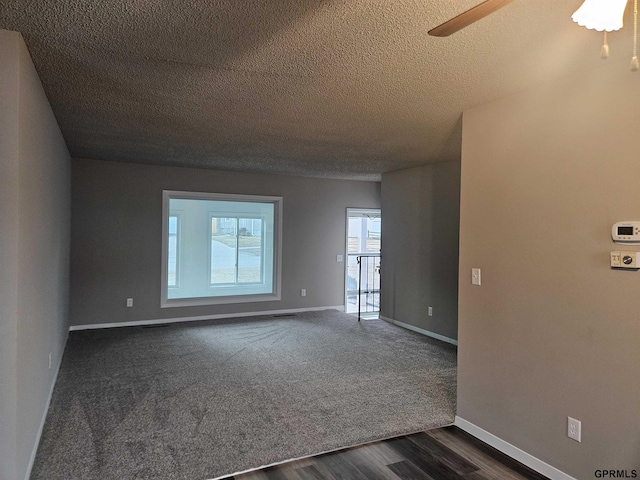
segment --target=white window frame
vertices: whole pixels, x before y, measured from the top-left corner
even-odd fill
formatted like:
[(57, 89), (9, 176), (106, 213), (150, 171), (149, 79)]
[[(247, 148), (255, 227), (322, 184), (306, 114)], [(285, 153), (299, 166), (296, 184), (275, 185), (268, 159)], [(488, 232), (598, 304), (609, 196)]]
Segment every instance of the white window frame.
[[(281, 300), (282, 254), (282, 217), (283, 201), (282, 197), (233, 194), (223, 194), (217, 193), (164, 190), (162, 201), (162, 250), (161, 273), (161, 308), (242, 303), (252, 302), (275, 301)], [(168, 233), (169, 203), (171, 199), (215, 200), (219, 201), (240, 202), (273, 203), (274, 207), (273, 249), (274, 253), (273, 266), (273, 286), (272, 293), (262, 294), (247, 294), (228, 296), (170, 299), (168, 297)], [(181, 283), (178, 277), (176, 282)]]
[(166, 279), (165, 279), (168, 289), (175, 289), (180, 287), (180, 274), (181, 264), (180, 253), (180, 249), (182, 238), (182, 234), (181, 230), (182, 224), (182, 212), (176, 212), (172, 215), (167, 215), (167, 223), (170, 216), (177, 217), (176, 245), (176, 273), (175, 271), (176, 279), (176, 284), (172, 286), (168, 285), (168, 222), (167, 224), (166, 237), (165, 241), (167, 242), (167, 253), (165, 256), (166, 267), (165, 269), (166, 275)]

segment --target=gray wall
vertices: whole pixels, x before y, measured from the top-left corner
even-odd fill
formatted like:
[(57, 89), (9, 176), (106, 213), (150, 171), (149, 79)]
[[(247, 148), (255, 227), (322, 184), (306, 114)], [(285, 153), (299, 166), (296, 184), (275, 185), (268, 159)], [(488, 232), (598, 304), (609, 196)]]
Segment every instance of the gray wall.
[[(21, 36), (15, 32), (0, 31), (0, 85), (0, 216), (0, 380), (0, 478), (24, 478), (37, 445), (37, 438), (57, 368), (62, 356), (68, 328), (70, 195), (70, 158), (63, 139)], [(49, 369), (49, 353), (52, 353), (52, 367)]]
[(15, 459), (17, 383), (17, 340), (18, 292), (17, 278), (18, 274), (18, 211), (17, 207), (18, 187), (18, 108), (17, 93), (19, 89), (19, 43), (21, 39), (19, 35), (0, 30), (0, 119), (0, 478), (13, 479), (17, 473)]
[[(417, 168), (384, 174), (382, 180), (382, 216), (383, 220), (382, 239), (381, 297), (381, 315), (391, 319), (409, 324), (452, 339), (457, 339), (458, 237), (460, 173), (460, 161), (439, 163)], [(428, 316), (428, 306), (433, 306), (433, 316)]]
[[(614, 221), (640, 220), (638, 133), (640, 126), (638, 78), (624, 66), (605, 65), (600, 69), (470, 110), (464, 113), (461, 201), (459, 322), (458, 415), (580, 480), (594, 478), (595, 469), (640, 469), (640, 271), (615, 271), (609, 268), (609, 251), (640, 249), (613, 244), (610, 234)], [(582, 420), (582, 444), (566, 437), (567, 415)], [(470, 285), (470, 268), (482, 268), (482, 286)]]
[[(344, 305), (344, 263), (336, 263), (336, 254), (344, 254), (346, 207), (380, 207), (380, 183), (346, 181), (130, 164), (80, 159), (72, 161), (72, 247), (71, 274), (72, 280), (71, 325), (84, 325), (236, 313)], [(282, 301), (196, 307), (160, 308), (161, 275), (162, 189), (192, 191), (283, 196), (283, 238)], [(126, 297), (134, 297), (134, 308), (125, 308)], [(300, 297), (300, 288), (307, 288), (307, 297)]]

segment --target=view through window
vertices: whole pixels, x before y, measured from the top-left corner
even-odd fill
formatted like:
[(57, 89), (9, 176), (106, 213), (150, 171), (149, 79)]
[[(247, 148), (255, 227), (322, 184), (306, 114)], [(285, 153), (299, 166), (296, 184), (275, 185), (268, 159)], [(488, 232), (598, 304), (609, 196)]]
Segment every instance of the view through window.
[(264, 281), (263, 249), (265, 233), (263, 227), (265, 223), (262, 218), (218, 217), (211, 217), (211, 285), (219, 285), (260, 283)]
[(164, 191), (162, 306), (178, 306), (272, 300), (279, 299), (279, 270), (281, 198), (240, 195), (212, 194)]

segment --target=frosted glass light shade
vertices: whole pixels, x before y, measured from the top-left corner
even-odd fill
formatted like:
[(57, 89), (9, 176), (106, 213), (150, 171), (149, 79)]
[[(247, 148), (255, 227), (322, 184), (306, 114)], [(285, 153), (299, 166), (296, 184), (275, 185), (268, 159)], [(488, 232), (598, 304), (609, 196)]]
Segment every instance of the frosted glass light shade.
[(615, 31), (622, 28), (624, 11), (628, 0), (585, 0), (584, 2), (572, 16), (573, 21), (589, 29), (593, 29), (599, 31)]

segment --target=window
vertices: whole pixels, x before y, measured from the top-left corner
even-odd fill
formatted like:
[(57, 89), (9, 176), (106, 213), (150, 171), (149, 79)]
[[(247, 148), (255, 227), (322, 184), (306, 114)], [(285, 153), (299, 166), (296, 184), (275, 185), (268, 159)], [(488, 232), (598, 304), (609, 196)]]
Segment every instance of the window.
[(170, 191), (163, 191), (162, 307), (216, 304), (276, 300), (280, 299), (280, 251), (282, 198)]
[(262, 218), (224, 218), (211, 216), (211, 285), (264, 283), (264, 258), (265, 232), (263, 228), (264, 223)]

